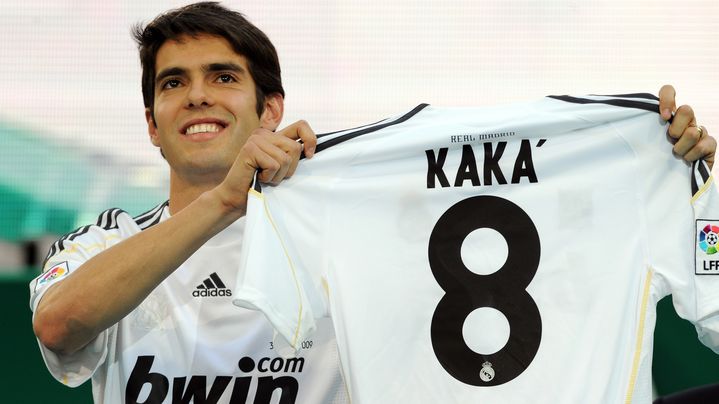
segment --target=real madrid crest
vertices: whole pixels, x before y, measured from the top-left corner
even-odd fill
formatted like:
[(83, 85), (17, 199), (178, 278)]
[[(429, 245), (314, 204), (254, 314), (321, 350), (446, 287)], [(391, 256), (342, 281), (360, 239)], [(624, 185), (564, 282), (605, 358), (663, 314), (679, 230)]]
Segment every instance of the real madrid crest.
[(494, 368), (493, 370), (492, 365), (489, 361), (485, 361), (482, 365), (482, 368), (479, 373), (480, 373), (480, 379), (485, 382), (488, 382), (494, 379), (495, 373)]

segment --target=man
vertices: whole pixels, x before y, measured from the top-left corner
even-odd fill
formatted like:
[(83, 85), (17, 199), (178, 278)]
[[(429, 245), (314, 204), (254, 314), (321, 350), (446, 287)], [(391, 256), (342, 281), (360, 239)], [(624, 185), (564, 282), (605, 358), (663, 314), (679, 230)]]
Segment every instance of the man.
[[(214, 3), (198, 3), (163, 14), (136, 33), (143, 69), (143, 92), (150, 140), (159, 148), (171, 168), (169, 201), (134, 219), (116, 208), (103, 213), (95, 225), (83, 227), (59, 240), (50, 250), (43, 274), (31, 283), (31, 305), (34, 312), (33, 325), (46, 363), (54, 377), (73, 387), (92, 377), (94, 402), (198, 402), (311, 403), (342, 402), (347, 397), (339, 377), (331, 323), (320, 323), (317, 336), (301, 343), (299, 358), (285, 359), (275, 345), (272, 329), (259, 312), (239, 310), (231, 304), (232, 292), (227, 286), (235, 284), (249, 186), (256, 171), (261, 182), (277, 184), (294, 173), (302, 152), (311, 158), (317, 140), (307, 124), (299, 121), (276, 133), (283, 114), (283, 93), (276, 51), (265, 35), (241, 16)], [(679, 107), (669, 133), (676, 138), (675, 151), (686, 159), (713, 158), (716, 143), (697, 127), (691, 108)], [(668, 119), (674, 109), (674, 89), (666, 85), (661, 91), (663, 118)]]
[[(143, 88), (150, 139), (162, 152), (171, 168), (170, 200), (135, 220), (117, 209), (103, 213), (96, 226), (82, 228), (60, 240), (51, 250), (47, 265), (49, 272), (32, 284), (34, 324), (47, 364), (54, 376), (64, 383), (75, 387), (92, 376), (95, 403), (134, 402), (161, 402), (179, 397), (181, 402), (244, 402), (268, 403), (273, 395), (283, 403), (343, 401), (344, 393), (336, 362), (334, 340), (329, 325), (325, 336), (305, 342), (306, 350), (299, 360), (283, 360), (274, 348), (272, 330), (259, 312), (238, 313), (230, 302), (237, 266), (247, 191), (256, 169), (262, 182), (277, 183), (295, 170), (301, 151), (311, 157), (316, 137), (305, 123), (298, 122), (275, 134), (283, 113), (283, 91), (277, 54), (267, 37), (239, 14), (212, 3), (201, 3), (162, 15), (144, 29), (136, 29), (143, 68)], [(49, 289), (50, 279), (62, 280)]]

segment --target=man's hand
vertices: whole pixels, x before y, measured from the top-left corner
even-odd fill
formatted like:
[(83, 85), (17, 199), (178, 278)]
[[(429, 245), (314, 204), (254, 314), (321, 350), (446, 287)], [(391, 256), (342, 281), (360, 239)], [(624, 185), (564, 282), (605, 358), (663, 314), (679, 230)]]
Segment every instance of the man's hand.
[(685, 160), (689, 162), (695, 161), (699, 159), (703, 159), (712, 167), (717, 146), (717, 142), (713, 137), (709, 135), (706, 128), (697, 124), (693, 109), (687, 105), (682, 105), (677, 110), (675, 100), (676, 92), (673, 86), (669, 85), (664, 85), (659, 92), (661, 117), (665, 120), (669, 120), (674, 112), (674, 119), (670, 125), (668, 133), (676, 141), (673, 148), (674, 152)]
[(317, 142), (316, 134), (305, 121), (298, 121), (277, 132), (273, 132), (264, 128), (259, 128), (253, 131), (244, 145), (224, 181), (219, 185), (217, 189), (225, 206), (244, 215), (247, 201), (247, 193), (251, 184), (256, 171), (260, 171), (258, 177), (261, 182), (277, 185), (284, 179), (291, 177), (296, 170), (302, 151), (308, 159), (313, 156)]
[[(260, 171), (258, 178), (261, 182), (276, 185), (285, 178), (291, 177), (294, 173), (298, 164), (300, 156), (303, 150), (307, 158), (311, 158), (314, 153), (317, 141), (315, 134), (306, 121), (298, 121), (279, 131), (275, 132), (262, 128), (255, 130), (250, 138), (254, 141), (251, 145), (259, 147), (259, 152), (252, 155), (257, 158), (255, 168)], [(296, 142), (300, 138), (303, 143)]]

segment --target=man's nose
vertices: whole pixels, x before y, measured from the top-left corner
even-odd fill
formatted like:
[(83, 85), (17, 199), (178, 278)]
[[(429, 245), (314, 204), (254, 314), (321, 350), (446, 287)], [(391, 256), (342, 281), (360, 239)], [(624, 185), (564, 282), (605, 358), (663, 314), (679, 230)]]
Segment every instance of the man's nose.
[(187, 96), (187, 107), (190, 108), (202, 106), (210, 106), (214, 104), (214, 102), (209, 90), (204, 82), (194, 82), (190, 87)]

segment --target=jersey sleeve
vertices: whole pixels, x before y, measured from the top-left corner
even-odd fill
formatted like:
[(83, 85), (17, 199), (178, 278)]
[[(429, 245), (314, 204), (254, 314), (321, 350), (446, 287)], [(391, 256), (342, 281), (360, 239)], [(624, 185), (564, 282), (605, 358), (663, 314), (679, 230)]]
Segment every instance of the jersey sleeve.
[(692, 182), (697, 185), (692, 200), (694, 215), (694, 268), (691, 285), (686, 291), (675, 291), (674, 305), (678, 313), (695, 324), (699, 339), (707, 346), (719, 354), (719, 197), (714, 179), (710, 174), (708, 166), (702, 161), (695, 164), (693, 168)]
[[(612, 127), (632, 149), (637, 161), (636, 171), (630, 174), (636, 178), (640, 196), (638, 203), (641, 208), (644, 242), (653, 286), (654, 302), (671, 293), (677, 315), (695, 324), (699, 340), (719, 354), (719, 254), (714, 246), (719, 236), (719, 196), (708, 166), (704, 161), (695, 162), (690, 167), (679, 157), (672, 155), (666, 133), (668, 124), (660, 120), (655, 114), (658, 107), (654, 105), (646, 107), (643, 102), (621, 102), (630, 108), (622, 111), (649, 110), (654, 113), (632, 120), (623, 120), (621, 125), (611, 123)], [(606, 114), (615, 114), (612, 108), (582, 108), (581, 118), (597, 122), (617, 122), (619, 115), (608, 120)]]
[(679, 316), (690, 321), (695, 325), (700, 341), (719, 354), (719, 198), (714, 180), (705, 162), (699, 161), (692, 166), (691, 186), (693, 195), (690, 201), (693, 215), (688, 226), (689, 232), (686, 236), (686, 244), (691, 252), (688, 265), (682, 265), (673, 270), (660, 273), (672, 298), (675, 309)]
[(243, 245), (233, 303), (238, 306), (263, 312), (275, 329), (291, 347), (297, 350), (300, 342), (312, 334), (316, 328), (316, 319), (329, 315), (327, 297), (323, 290), (322, 237), (322, 198), (303, 185), (301, 178), (291, 182), (286, 182), (277, 187), (267, 187), (266, 192), (260, 192), (257, 187), (249, 192)]
[[(94, 225), (80, 228), (74, 232), (66, 235), (53, 244), (49, 252), (43, 267), (43, 273), (30, 282), (30, 307), (34, 314), (43, 296), (51, 286), (68, 278), (86, 261), (108, 247), (118, 236), (100, 226)], [(102, 332), (86, 346), (77, 352), (69, 355), (59, 354), (47, 348), (38, 339), (38, 344), (44, 361), (48, 369), (55, 379), (71, 387), (76, 387), (87, 381), (104, 361), (107, 355), (109, 345), (114, 334), (114, 327)]]

